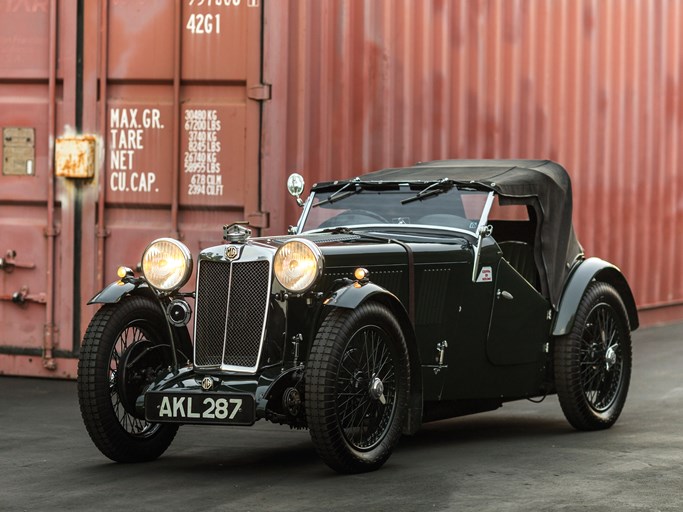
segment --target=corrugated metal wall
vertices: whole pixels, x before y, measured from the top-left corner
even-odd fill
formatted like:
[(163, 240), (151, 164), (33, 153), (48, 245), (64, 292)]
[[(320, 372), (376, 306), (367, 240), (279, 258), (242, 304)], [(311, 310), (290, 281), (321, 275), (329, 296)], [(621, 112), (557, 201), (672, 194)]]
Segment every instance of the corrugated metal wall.
[[(81, 337), (96, 307), (85, 306), (89, 298), (114, 279), (117, 266), (137, 267), (143, 250), (152, 239), (165, 235), (182, 239), (195, 254), (201, 248), (222, 242), (222, 224), (248, 218), (256, 227), (268, 220), (260, 211), (259, 169), (260, 105), (269, 92), (260, 85), (262, 10), (258, 0), (0, 0), (0, 197), (0, 373), (74, 378)], [(84, 139), (97, 142), (98, 158), (93, 175), (61, 176), (53, 157), (61, 135), (77, 141), (76, 129), (89, 134)]]
[[(675, 270), (683, 266), (683, 202), (677, 197), (683, 190), (679, 145), (683, 146), (681, 90), (683, 3), (677, 0), (383, 0), (321, 2), (313, 1), (266, 2), (264, 81), (273, 83), (273, 101), (265, 106), (264, 194), (273, 218), (292, 221), (298, 213), (281, 185), (288, 171), (301, 170), (309, 183), (356, 174), (378, 168), (437, 158), (549, 158), (563, 163), (571, 173), (575, 189), (575, 223), (586, 252), (616, 262), (629, 278), (647, 322), (681, 316), (681, 311), (657, 312), (657, 307), (683, 303), (683, 280), (677, 279)], [(283, 230), (285, 223), (273, 223), (272, 232)]]
[(70, 357), (73, 347), (72, 317), (73, 313), (73, 245), (67, 242), (74, 237), (73, 185), (55, 180), (53, 170), (54, 137), (67, 125), (73, 126), (75, 121), (76, 83), (76, 3), (51, 0), (27, 0), (23, 1), (0, 1), (0, 194), (0, 373), (66, 376), (74, 375), (76, 364)]
[[(683, 282), (675, 275), (683, 260), (683, 184), (680, 172), (683, 113), (681, 93), (683, 2), (677, 0), (211, 0), (0, 0), (0, 162), (0, 373), (74, 377), (80, 336), (93, 311), (84, 304), (110, 278), (118, 264), (137, 265), (141, 250), (151, 237), (179, 235), (194, 250), (220, 240), (221, 224), (246, 217), (268, 233), (281, 233), (300, 213), (283, 186), (288, 173), (299, 169), (310, 183), (434, 158), (552, 158), (568, 167), (575, 185), (577, 232), (587, 251), (620, 265), (633, 286), (645, 323), (683, 317)], [(99, 141), (99, 159), (93, 179), (55, 177), (54, 140), (76, 127)]]

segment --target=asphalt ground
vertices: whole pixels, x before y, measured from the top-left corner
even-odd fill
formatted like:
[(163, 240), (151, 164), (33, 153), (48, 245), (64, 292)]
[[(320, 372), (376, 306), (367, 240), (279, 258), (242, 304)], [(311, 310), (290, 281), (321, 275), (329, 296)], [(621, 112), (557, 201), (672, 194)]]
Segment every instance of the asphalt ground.
[(506, 405), (497, 411), (425, 425), (415, 437), (404, 438), (385, 466), (379, 472), (341, 477), (327, 468), (317, 457), (307, 432), (261, 422), (250, 428), (182, 427), (167, 453), (154, 463), (120, 464), (109, 462), (91, 443), (81, 421), (74, 382), (0, 377), (0, 511), (224, 511), (444, 511), (683, 511), (683, 324), (638, 330), (634, 335), (634, 366), (630, 393), (620, 420), (611, 430), (579, 434), (566, 423), (555, 396), (538, 405), (525, 401)]

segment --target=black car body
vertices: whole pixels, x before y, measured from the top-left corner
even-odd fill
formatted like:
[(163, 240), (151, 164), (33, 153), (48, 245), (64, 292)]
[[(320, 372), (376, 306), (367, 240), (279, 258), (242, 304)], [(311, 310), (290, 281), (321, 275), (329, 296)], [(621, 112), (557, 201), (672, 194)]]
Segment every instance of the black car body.
[[(143, 256), (143, 276), (122, 267), (119, 278), (90, 302), (103, 304), (86, 333), (79, 366), (79, 395), (83, 417), (93, 441), (104, 454), (119, 462), (157, 458), (169, 445), (179, 424), (250, 425), (260, 419), (309, 429), (319, 455), (339, 472), (368, 471), (382, 466), (403, 433), (414, 433), (423, 422), (495, 409), (508, 401), (557, 393), (568, 421), (579, 430), (607, 429), (618, 419), (627, 395), (631, 365), (630, 331), (639, 326), (635, 303), (627, 281), (617, 267), (597, 258), (585, 258), (572, 227), (572, 197), (569, 177), (561, 166), (551, 161), (454, 160), (421, 163), (411, 167), (381, 170), (348, 180), (314, 184), (298, 224), (285, 236), (252, 238), (244, 225), (224, 226), (225, 244), (205, 249), (198, 255), (195, 293), (180, 293), (193, 268), (187, 248), (170, 238), (153, 242)], [(294, 181), (292, 187), (299, 194), (303, 185)], [(195, 332), (192, 343), (186, 324)]]

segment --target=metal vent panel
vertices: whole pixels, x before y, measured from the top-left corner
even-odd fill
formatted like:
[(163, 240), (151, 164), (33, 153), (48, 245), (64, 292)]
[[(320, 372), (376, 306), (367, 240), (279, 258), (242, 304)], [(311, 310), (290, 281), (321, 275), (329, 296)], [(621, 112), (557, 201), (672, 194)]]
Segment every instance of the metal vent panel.
[(446, 299), (450, 272), (450, 268), (436, 268), (434, 269), (426, 269), (422, 271), (417, 279), (416, 302), (417, 310), (416, 314), (418, 323), (433, 324), (438, 324), (443, 321), (445, 312)]
[(269, 292), (269, 261), (237, 262), (232, 264), (232, 273), (230, 287), (230, 295), (225, 333), (225, 350), (223, 358), (223, 364), (242, 367), (256, 367), (259, 354)]
[(225, 333), (225, 321), (229, 291), (231, 264), (223, 262), (202, 261), (199, 267), (196, 308), (195, 341), (195, 365), (200, 366), (219, 366), (222, 362)]

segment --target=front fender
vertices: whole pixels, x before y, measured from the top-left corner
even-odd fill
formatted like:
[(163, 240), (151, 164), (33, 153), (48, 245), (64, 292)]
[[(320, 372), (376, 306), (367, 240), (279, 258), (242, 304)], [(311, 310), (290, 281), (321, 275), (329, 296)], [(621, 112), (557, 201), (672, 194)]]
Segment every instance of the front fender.
[(187, 326), (177, 327), (170, 324), (162, 303), (154, 293), (147, 283), (141, 279), (126, 279), (126, 281), (116, 281), (111, 283), (92, 298), (87, 304), (115, 304), (121, 301), (125, 297), (131, 295), (144, 295), (153, 299), (158, 303), (167, 325), (173, 346), (186, 357), (186, 361), (180, 361), (181, 364), (189, 363), (193, 355), (193, 348), (192, 343)]
[(402, 432), (407, 435), (412, 435), (419, 429), (422, 422), (423, 403), (422, 396), (423, 387), (421, 365), (414, 328), (405, 307), (395, 295), (387, 290), (373, 283), (367, 283), (359, 286), (356, 282), (336, 290), (324, 303), (326, 307), (336, 307), (354, 309), (367, 300), (375, 300), (387, 306), (395, 316), (401, 327), (406, 338), (411, 370), (411, 389), (408, 414)]
[(109, 304), (118, 303), (123, 297), (139, 291), (138, 293), (149, 295), (153, 295), (153, 294), (149, 287), (144, 281), (137, 279), (133, 280), (117, 281), (111, 283), (94, 296), (87, 304), (89, 305), (96, 304)]
[(393, 301), (400, 305), (400, 301), (395, 295), (383, 288), (373, 283), (368, 283), (359, 286), (356, 282), (338, 289), (323, 303), (327, 306), (338, 307), (349, 309), (354, 309), (363, 302), (373, 296), (378, 295), (389, 297)]
[(568, 334), (573, 326), (576, 313), (580, 302), (587, 288), (593, 280), (605, 282), (615, 287), (624, 302), (629, 320), (631, 330), (637, 329), (639, 322), (635, 301), (631, 290), (625, 278), (619, 268), (601, 259), (593, 257), (581, 262), (570, 276), (563, 293), (560, 301), (552, 332), (553, 336), (560, 336)]

